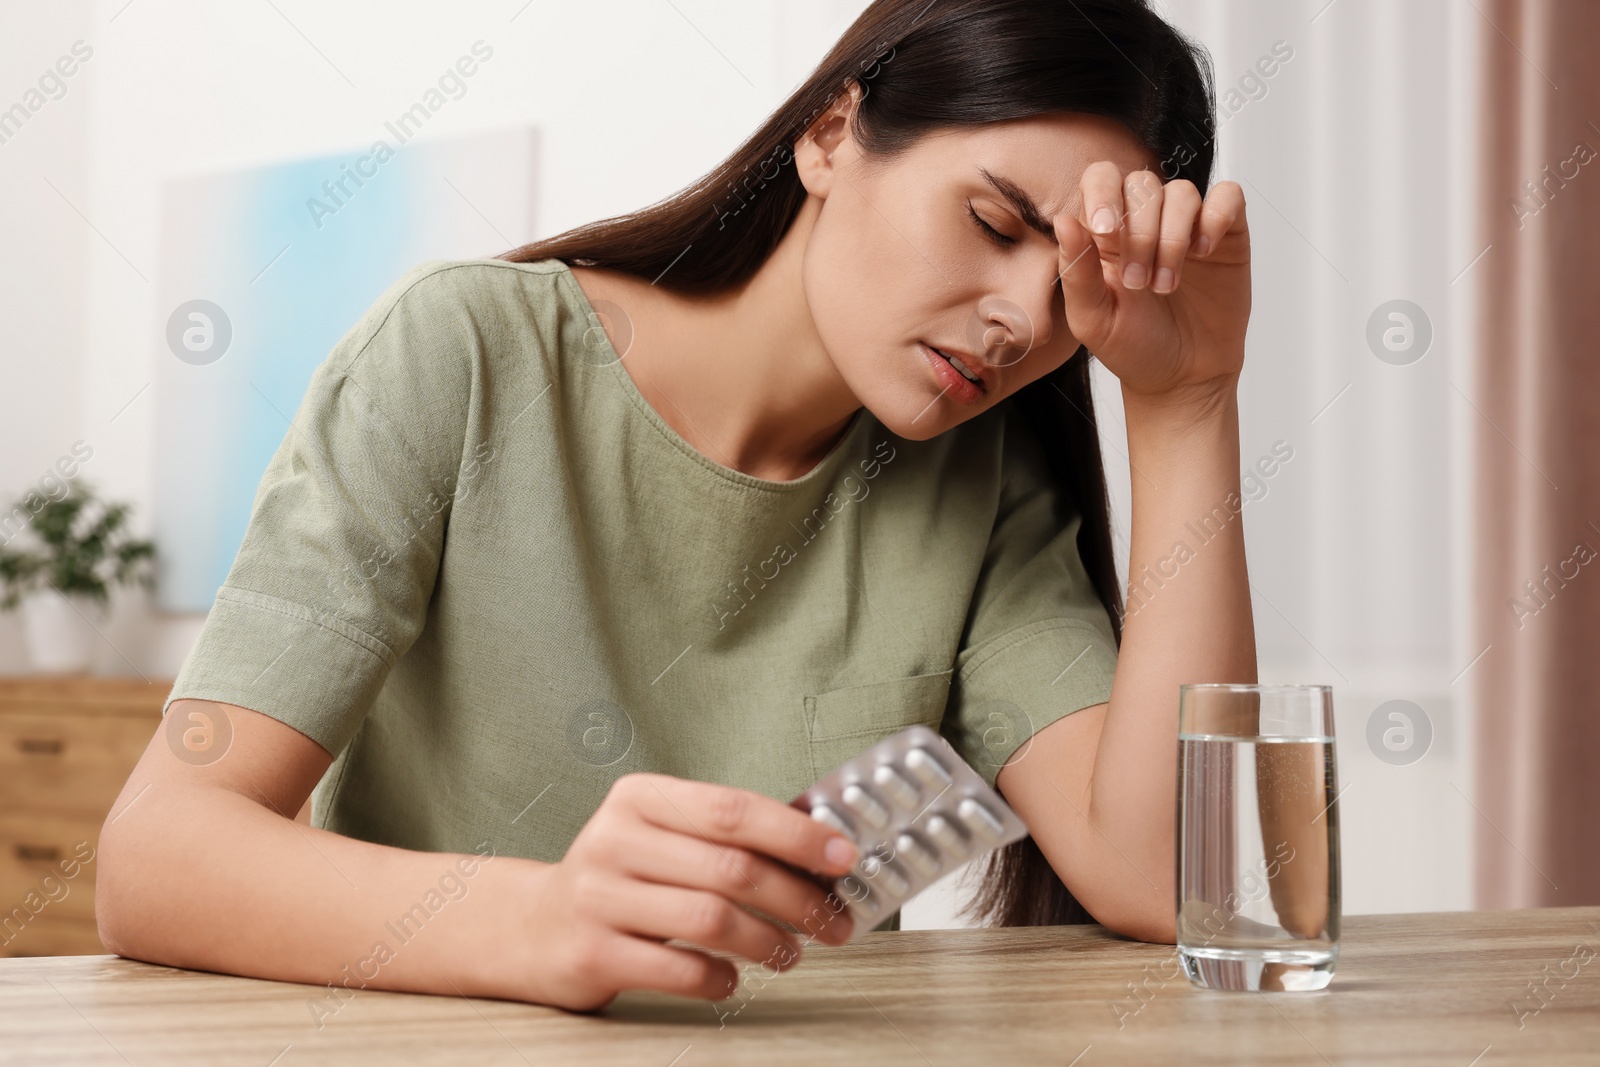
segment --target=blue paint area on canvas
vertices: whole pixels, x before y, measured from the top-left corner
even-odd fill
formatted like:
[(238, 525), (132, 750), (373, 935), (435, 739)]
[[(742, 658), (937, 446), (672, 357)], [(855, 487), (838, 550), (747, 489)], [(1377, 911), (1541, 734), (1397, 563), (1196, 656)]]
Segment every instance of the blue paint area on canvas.
[[(292, 163), (243, 174), (206, 179), (215, 188), (175, 199), (174, 209), (210, 212), (207, 224), (189, 231), (216, 235), (210, 249), (191, 249), (191, 264), (204, 263), (204, 297), (222, 305), (233, 323), (233, 341), (227, 353), (212, 366), (177, 368), (180, 384), (166, 391), (164, 442), (157, 512), (164, 520), (160, 603), (169, 611), (207, 611), (242, 541), (262, 472), (289, 432), (314, 370), (392, 282), (427, 254), (419, 247), (414, 185), (431, 174), (427, 151), (413, 146), (401, 150), (360, 187), (347, 179), (338, 205), (322, 185), (339, 179), (364, 153)], [(313, 197), (338, 209), (317, 225), (306, 203)], [(173, 524), (181, 519), (195, 524), (209, 536), (193, 539)]]
[[(175, 612), (208, 612), (243, 540), (262, 473), (288, 434), (314, 370), (392, 284), (421, 261), (489, 256), (527, 239), (532, 230), (537, 133), (523, 126), (486, 133), (405, 142), (384, 134), (391, 156), (379, 163), (370, 144), (356, 151), (234, 172), (169, 180), (163, 187), (155, 381), (157, 398), (155, 490), (159, 606)], [(214, 361), (179, 358), (164, 332), (195, 299), (219, 306), (234, 330), (229, 349)], [(313, 197), (325, 206), (319, 224), (307, 204)]]

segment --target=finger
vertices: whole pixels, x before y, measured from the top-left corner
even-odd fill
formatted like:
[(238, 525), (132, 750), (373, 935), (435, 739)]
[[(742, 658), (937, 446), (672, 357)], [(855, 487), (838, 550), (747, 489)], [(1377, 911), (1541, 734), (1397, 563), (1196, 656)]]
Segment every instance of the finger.
[(806, 937), (818, 938), (829, 944), (844, 944), (854, 927), (848, 911), (832, 912), (827, 907), (827, 890), (817, 883), (757, 853), (735, 846), (716, 846), (695, 836), (649, 831), (642, 831), (618, 839), (615, 860), (618, 869), (635, 877), (653, 882), (713, 892), (785, 922)]
[(591, 902), (606, 923), (613, 928), (661, 940), (676, 939), (782, 969), (798, 961), (801, 950), (799, 939), (715, 893), (675, 886), (617, 878), (604, 880), (595, 890), (599, 898)]
[(737, 987), (739, 976), (736, 964), (689, 948), (665, 945), (626, 935), (618, 935), (608, 939), (598, 961), (598, 976), (613, 988), (651, 990), (676, 995), (711, 1000), (722, 1000), (733, 994)]
[(1092, 164), (1085, 170), (1079, 184), (1082, 194), (1083, 220), (1091, 233), (1096, 234), (1102, 248), (1114, 249), (1121, 243), (1118, 237), (1123, 225), (1123, 176), (1114, 163), (1102, 160)]
[(1246, 232), (1244, 193), (1238, 183), (1224, 180), (1212, 187), (1205, 199), (1197, 221), (1192, 254), (1197, 258), (1204, 258), (1214, 252), (1229, 234), (1242, 234)]
[(753, 791), (655, 774), (636, 774), (618, 780), (618, 786), (630, 782), (624, 793), (640, 817), (655, 826), (690, 835), (720, 846), (732, 845), (751, 849), (807, 871), (836, 874), (848, 872), (858, 856), (858, 850), (847, 838), (793, 807)]
[(1060, 252), (1059, 270), (1067, 325), (1074, 338), (1094, 349), (1097, 341), (1108, 333), (1115, 308), (1115, 297), (1106, 283), (1104, 269), (1093, 235), (1075, 218), (1063, 213), (1055, 218), (1055, 230)]
[(1170, 293), (1181, 283), (1182, 268), (1191, 246), (1197, 216), (1202, 206), (1202, 198), (1192, 182), (1178, 178), (1163, 186), (1163, 205), (1160, 223), (1159, 239), (1151, 288), (1156, 293)]
[(1159, 178), (1152, 172), (1143, 170), (1129, 173), (1124, 181), (1124, 199), (1127, 210), (1121, 260), (1121, 280), (1124, 287), (1131, 290), (1144, 289), (1148, 283), (1159, 238), (1163, 199), (1163, 191)]

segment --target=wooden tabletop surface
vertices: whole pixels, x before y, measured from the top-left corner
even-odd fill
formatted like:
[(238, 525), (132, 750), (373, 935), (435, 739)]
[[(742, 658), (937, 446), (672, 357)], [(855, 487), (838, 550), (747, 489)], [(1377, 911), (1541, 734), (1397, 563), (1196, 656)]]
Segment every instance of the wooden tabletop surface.
[(1337, 974), (1328, 990), (1316, 993), (1224, 993), (1194, 989), (1178, 971), (1173, 947), (1126, 941), (1093, 926), (868, 934), (846, 948), (811, 947), (801, 965), (762, 984), (746, 977), (741, 996), (719, 1005), (658, 995), (625, 994), (597, 1016), (500, 1001), (361, 992), (319, 1021), (312, 1007), (326, 989), (167, 969), (104, 956), (0, 960), (0, 1062), (248, 1065), (282, 1067), (319, 1063), (557, 1064), (693, 1067), (709, 1064), (1054, 1064), (1341, 1064), (1461, 1067), (1600, 1063), (1600, 907), (1346, 917)]

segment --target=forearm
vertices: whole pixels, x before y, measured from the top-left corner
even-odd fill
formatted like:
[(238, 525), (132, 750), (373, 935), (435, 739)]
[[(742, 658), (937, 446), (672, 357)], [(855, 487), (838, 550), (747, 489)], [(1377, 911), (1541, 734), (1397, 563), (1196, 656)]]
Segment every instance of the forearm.
[(317, 1012), (320, 1022), (349, 998), (346, 989), (373, 988), (507, 996), (495, 963), (505, 955), (505, 923), (546, 865), (505, 856), (422, 853), (369, 843), (292, 822), (244, 796), (222, 789), (155, 782), (109, 824), (101, 839), (99, 900), (102, 936), (118, 954), (170, 965), (335, 987)]
[(1255, 682), (1257, 677), (1252, 611), (1246, 570), (1240, 490), (1238, 406), (1232, 378), (1225, 387), (1178, 399), (1151, 399), (1125, 392), (1129, 456), (1132, 467), (1132, 522), (1128, 592), (1119, 660), (1092, 774), (1087, 814), (1096, 827), (1145, 877), (1128, 883), (1141, 898), (1136, 907), (1170, 923), (1175, 879), (1174, 851), (1177, 755), (1178, 685), (1193, 682)]

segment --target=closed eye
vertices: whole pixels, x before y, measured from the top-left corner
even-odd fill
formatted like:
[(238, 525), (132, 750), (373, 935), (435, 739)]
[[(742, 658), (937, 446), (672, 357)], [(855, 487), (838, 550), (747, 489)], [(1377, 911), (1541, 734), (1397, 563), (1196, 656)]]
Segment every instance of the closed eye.
[(989, 224), (978, 215), (969, 200), (967, 204), (967, 212), (976, 225), (980, 227), (992, 240), (1004, 247), (1014, 245), (1018, 243), (1016, 239), (1001, 233)]

